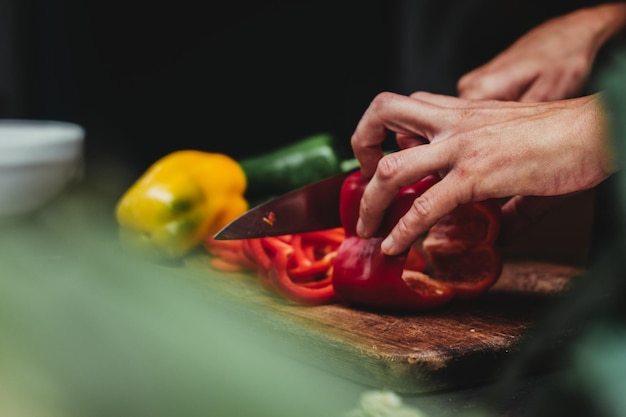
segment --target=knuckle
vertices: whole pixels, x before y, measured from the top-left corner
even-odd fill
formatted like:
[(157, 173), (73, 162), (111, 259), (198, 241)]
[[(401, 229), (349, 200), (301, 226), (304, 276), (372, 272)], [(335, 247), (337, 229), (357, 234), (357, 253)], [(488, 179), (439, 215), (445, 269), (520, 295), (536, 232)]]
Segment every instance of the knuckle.
[(387, 181), (395, 177), (400, 170), (400, 166), (398, 161), (395, 155), (386, 155), (378, 161), (377, 174), (382, 181)]
[[(479, 178), (482, 174), (479, 163), (476, 159), (481, 157), (476, 151), (469, 149), (467, 151), (463, 145), (464, 156), (468, 162), (467, 163), (463, 162), (456, 163), (450, 171), (450, 173), (455, 179), (464, 183), (468, 183), (476, 174)], [(459, 148), (463, 147), (459, 144)]]
[(410, 95), (410, 98), (421, 100), (419, 99), (426, 99), (430, 97), (430, 94), (424, 91), (416, 91)]
[(487, 99), (496, 96), (499, 89), (497, 77), (490, 75), (485, 75), (481, 77), (461, 78), (457, 84), (457, 90), (460, 97), (472, 100)]
[(471, 78), (468, 76), (463, 76), (458, 80), (457, 85), (457, 90), (460, 96), (462, 96), (466, 93), (468, 92), (471, 87), (472, 83)]
[(431, 215), (433, 210), (433, 206), (431, 200), (423, 195), (414, 200), (412, 206), (412, 210), (418, 218), (429, 219)]
[(360, 137), (358, 130), (354, 132), (351, 137), (350, 142), (352, 148), (358, 147), (358, 144), (359, 146), (361, 141)]
[(482, 79), (474, 76), (463, 76), (457, 83), (457, 90), (460, 97), (471, 99), (480, 94), (481, 88)]
[(371, 104), (371, 106), (375, 108), (375, 109), (388, 106), (389, 104), (395, 100), (396, 96), (397, 95), (391, 92), (381, 92), (376, 95)]

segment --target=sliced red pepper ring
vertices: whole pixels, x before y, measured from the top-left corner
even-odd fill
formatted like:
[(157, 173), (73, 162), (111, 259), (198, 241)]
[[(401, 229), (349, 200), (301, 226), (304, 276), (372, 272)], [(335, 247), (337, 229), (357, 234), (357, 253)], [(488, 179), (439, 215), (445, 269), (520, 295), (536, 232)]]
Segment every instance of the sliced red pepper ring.
[(314, 279), (321, 274), (325, 275), (332, 266), (337, 252), (330, 252), (320, 259), (310, 263), (293, 267), (288, 269), (289, 276), (295, 281), (309, 281)]
[(294, 235), (292, 240), (291, 245), (293, 249), (293, 253), (290, 261), (294, 264), (305, 266), (310, 265), (314, 261), (313, 252), (312, 248), (309, 247), (305, 249), (302, 244), (302, 235)]
[(317, 231), (308, 232), (300, 234), (304, 240), (313, 244), (320, 245), (326, 245), (339, 246), (345, 237), (345, 233), (342, 227), (337, 228)]
[[(307, 233), (255, 239), (248, 239), (235, 242), (223, 242), (207, 239), (205, 245), (207, 251), (217, 257), (212, 260), (212, 264), (215, 268), (226, 271), (237, 271), (237, 262), (256, 272), (261, 284), (267, 289), (279, 294), (287, 299), (300, 304), (312, 305), (328, 303), (334, 301), (335, 295), (331, 280), (333, 262), (338, 248), (344, 237), (343, 227), (327, 230)], [(223, 252), (221, 248), (227, 248), (229, 252)]]
[(271, 266), (272, 261), (266, 252), (263, 246), (261, 239), (248, 239), (243, 241), (244, 243), (243, 249), (247, 257), (251, 260), (262, 270), (268, 271)]
[(332, 285), (332, 270), (331, 272), (330, 270), (328, 275), (321, 279), (304, 282), (297, 284), (303, 286), (301, 287), (312, 288), (318, 288), (325, 287), (330, 284)]
[(489, 203), (475, 203), (444, 218), (440, 225), (434, 227), (424, 241), (424, 250), (430, 261), (430, 267), (434, 272), (432, 277), (421, 271), (410, 268), (420, 268), (420, 262), (415, 260), (420, 252), (413, 248), (397, 256), (385, 256), (379, 248), (383, 238), (410, 207), (414, 199), (439, 180), (436, 176), (430, 176), (415, 184), (402, 188), (388, 209), (378, 234), (371, 239), (362, 239), (356, 235), (356, 223), (358, 219), (360, 199), (367, 183), (358, 170), (345, 180), (341, 196), (341, 219), (347, 236), (339, 248), (333, 267), (333, 285), (338, 296), (345, 302), (362, 308), (381, 310), (407, 312), (433, 308), (449, 302), (455, 296), (468, 298), (482, 293), (494, 283), (501, 271), (501, 260), (493, 245), (499, 229), (499, 211), (493, 211)]
[(235, 272), (242, 271), (251, 271), (257, 268), (256, 264), (248, 259), (243, 250), (244, 241), (219, 241), (209, 238), (206, 242), (205, 246), (207, 250), (213, 257), (211, 260), (211, 265), (217, 269)]
[(334, 300), (335, 296), (335, 292), (331, 281), (328, 279), (326, 285), (321, 286), (309, 286), (296, 283), (292, 280), (287, 271), (288, 255), (287, 251), (278, 251), (273, 258), (273, 263), (269, 273), (269, 280), (276, 292), (277, 293), (287, 299), (300, 304), (311, 305), (325, 304)]
[[(269, 281), (276, 292), (285, 298), (298, 303), (312, 305), (328, 303), (334, 299), (335, 295), (334, 289), (331, 282), (324, 286), (320, 286), (313, 287), (300, 284), (294, 281), (289, 273), (291, 260), (295, 259), (294, 254), (294, 246), (289, 245), (282, 242), (276, 238), (261, 238), (262, 241), (272, 260), (271, 266), (269, 270)], [(296, 265), (295, 268), (301, 267), (305, 272), (308, 268), (310, 281), (319, 280), (319, 274), (324, 272), (318, 269), (313, 274), (311, 268), (312, 263), (307, 259), (304, 265)], [(296, 245), (300, 244), (302, 236), (298, 235), (294, 235), (292, 241)], [(325, 263), (327, 272), (332, 264), (328, 261)]]

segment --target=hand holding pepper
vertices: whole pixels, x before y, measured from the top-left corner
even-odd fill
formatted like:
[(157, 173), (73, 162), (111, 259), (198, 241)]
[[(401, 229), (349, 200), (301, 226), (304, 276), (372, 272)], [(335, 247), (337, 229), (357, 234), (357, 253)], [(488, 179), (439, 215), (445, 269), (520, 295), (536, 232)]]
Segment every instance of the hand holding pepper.
[[(531, 103), (470, 100), (419, 92), (409, 97), (383, 92), (375, 98), (361, 119), (352, 137), (352, 147), (365, 177), (372, 177), (362, 197), (357, 233), (362, 237), (371, 237), (378, 229), (384, 213), (400, 188), (413, 183), (432, 173), (438, 173), (441, 180), (414, 200), (412, 207), (397, 223), (382, 244), (383, 252), (390, 255), (400, 254), (441, 218), (463, 203), (521, 195), (556, 196), (588, 189), (604, 180), (617, 169), (600, 94), (553, 102)], [(383, 156), (381, 147), (388, 131), (394, 132), (401, 151)]]
[[(389, 256), (382, 252), (381, 243), (385, 235), (395, 223), (411, 206), (412, 201), (437, 184), (438, 176), (430, 175), (415, 183), (401, 188), (386, 212), (380, 229), (373, 237), (366, 239), (357, 236), (356, 229), (360, 201), (368, 181), (357, 171), (346, 179), (342, 188), (340, 210), (342, 224), (345, 230), (345, 239), (339, 246), (333, 267), (332, 283), (336, 293), (344, 302), (367, 309), (407, 312), (429, 309), (445, 304), (453, 298), (471, 298), (482, 294), (496, 282), (502, 270), (502, 260), (494, 245), (500, 226), (500, 208), (492, 201), (467, 204), (460, 206), (430, 229), (420, 247), (416, 245), (397, 255)], [(415, 254), (420, 262), (414, 262)]]
[[(581, 92), (600, 49), (626, 28), (626, 2), (614, 2), (580, 9), (548, 21), (531, 30), (486, 64), (464, 75), (458, 82), (459, 98), (417, 92), (408, 98), (385, 92), (376, 97), (362, 118), (352, 138), (352, 147), (366, 177), (373, 177), (363, 196), (359, 234), (364, 237), (371, 236), (377, 229), (384, 211), (399, 188), (412, 183), (431, 173), (438, 173), (442, 178), (440, 183), (416, 199), (412, 209), (400, 221), (383, 244), (383, 250), (390, 255), (400, 253), (421, 233), (460, 204), (497, 197), (512, 198), (503, 206), (502, 237), (511, 236), (543, 214), (552, 200), (593, 187), (617, 170), (599, 94), (575, 98)], [(380, 147), (388, 131), (395, 133), (401, 151), (384, 158)], [(429, 146), (415, 147), (426, 142)], [(494, 100), (520, 100), (515, 102)]]
[[(626, 27), (626, 2), (614, 2), (580, 9), (551, 19), (532, 29), (487, 63), (467, 73), (460, 78), (457, 85), (459, 97), (469, 99), (488, 99), (533, 102), (556, 100), (574, 97), (583, 91), (594, 66), (595, 58), (607, 42)], [(499, 239), (505, 243), (511, 240), (558, 203), (567, 199), (569, 195), (556, 196), (514, 196), (504, 206), (508, 222)]]

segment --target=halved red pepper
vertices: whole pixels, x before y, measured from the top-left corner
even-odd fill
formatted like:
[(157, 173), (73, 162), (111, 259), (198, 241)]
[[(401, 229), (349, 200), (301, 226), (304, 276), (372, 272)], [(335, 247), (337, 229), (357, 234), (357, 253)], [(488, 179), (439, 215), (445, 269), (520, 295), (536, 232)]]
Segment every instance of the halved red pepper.
[(395, 256), (383, 255), (380, 245), (393, 226), (409, 209), (414, 199), (438, 181), (438, 177), (431, 175), (416, 183), (401, 189), (387, 211), (377, 234), (369, 239), (362, 239), (356, 233), (360, 201), (367, 182), (358, 170), (345, 180), (342, 190), (340, 208), (341, 218), (346, 237), (338, 249), (333, 268), (333, 284), (336, 294), (346, 303), (370, 309), (407, 312), (432, 308), (447, 303), (455, 296), (466, 297), (475, 296), (483, 292), (495, 282), (501, 271), (501, 260), (494, 246), (499, 229), (499, 206), (489, 202), (468, 204), (456, 210), (433, 227), (424, 241), (423, 250), (430, 262), (432, 277), (422, 270), (419, 262), (407, 262), (412, 249)]
[(502, 261), (499, 253), (494, 246), (499, 233), (501, 212), (500, 207), (494, 200), (461, 205), (431, 228), (426, 238), (423, 242), (423, 249), (427, 253), (434, 272), (434, 278), (450, 287), (454, 291), (456, 298), (471, 298), (480, 295), (495, 283), (502, 270)]

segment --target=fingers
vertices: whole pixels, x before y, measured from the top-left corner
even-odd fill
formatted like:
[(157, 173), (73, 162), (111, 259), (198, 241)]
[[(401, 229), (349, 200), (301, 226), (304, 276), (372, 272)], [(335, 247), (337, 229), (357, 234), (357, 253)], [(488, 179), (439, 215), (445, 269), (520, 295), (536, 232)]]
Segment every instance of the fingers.
[[(388, 93), (381, 93), (374, 99), (358, 124), (351, 140), (353, 151), (360, 163), (362, 172), (365, 178), (371, 178), (362, 198), (357, 233), (364, 238), (371, 237), (377, 232), (385, 211), (401, 187), (415, 183), (431, 173), (438, 172), (447, 166), (450, 153), (442, 147), (431, 144), (424, 146), (417, 146), (426, 143), (444, 128), (453, 124), (453, 118), (459, 106), (455, 101), (460, 99), (426, 93), (417, 93), (409, 97)], [(408, 216), (406, 225), (415, 226), (416, 230), (402, 229), (404, 224), (397, 226), (390, 239), (400, 242), (387, 248), (392, 252), (400, 252), (411, 244), (419, 234), (440, 216), (444, 214), (440, 210), (447, 210), (448, 204), (441, 208), (437, 205), (432, 212), (429, 208), (429, 196), (419, 199), (414, 214)], [(393, 153), (383, 157), (381, 145), (390, 130), (396, 134), (398, 144), (403, 151)]]
[[(401, 187), (412, 184), (433, 173), (438, 173), (443, 179), (438, 185), (418, 198), (412, 208), (390, 234), (385, 247), (386, 253), (393, 254), (400, 253), (441, 217), (469, 198), (458, 188), (462, 186), (469, 190), (466, 178), (455, 182), (446, 176), (453, 165), (458, 149), (455, 144), (444, 139), (453, 132), (460, 119), (466, 122), (465, 130), (471, 130), (473, 124), (483, 125), (479, 117), (467, 119), (467, 108), (471, 105), (472, 111), (497, 107), (495, 102), (472, 102), (449, 96), (418, 92), (409, 97), (388, 93), (379, 94), (372, 102), (360, 121), (352, 137), (352, 148), (361, 165), (364, 178), (371, 178), (362, 198), (357, 233), (364, 238), (373, 237), (378, 230), (384, 214)], [(383, 157), (381, 146), (389, 131), (395, 132), (401, 150)], [(508, 105), (500, 103), (500, 108)]]
[(431, 93), (424, 91), (419, 91), (412, 93), (409, 97), (416, 100), (433, 105), (441, 107), (452, 108), (461, 108), (467, 106), (467, 101), (459, 99), (459, 98), (452, 96)]
[[(374, 236), (380, 225), (385, 211), (401, 187), (412, 184), (432, 173), (443, 170), (448, 165), (449, 153), (449, 147), (444, 144), (430, 144), (384, 156), (379, 163), (378, 168), (365, 190), (361, 202), (360, 218), (357, 227), (357, 233), (365, 239)], [(400, 253), (411, 245), (417, 237), (427, 230), (440, 218), (453, 209), (464, 197), (452, 187), (461, 183), (445, 176), (442, 180), (416, 199), (411, 208), (399, 222), (387, 237), (383, 248), (384, 252), (391, 255)]]
[(527, 90), (523, 92), (519, 98), (520, 102), (541, 102), (559, 100), (576, 96), (580, 91), (586, 75), (572, 70), (572, 73), (544, 74), (528, 86)]
[(483, 100), (487, 99), (498, 100), (517, 100), (522, 93), (532, 84), (532, 79), (529, 79), (527, 74), (520, 72), (520, 68), (502, 68), (492, 69), (489, 67), (483, 67), (467, 74), (461, 78), (457, 84), (457, 90), (460, 97), (473, 100)]
[(533, 61), (517, 63), (512, 66), (500, 65), (496, 67), (483, 67), (467, 74), (460, 79), (457, 85), (459, 96), (465, 99), (478, 100), (490, 99), (512, 101), (535, 102), (550, 101), (573, 97), (579, 93), (588, 75), (587, 69), (573, 64), (564, 67), (546, 68)]
[(444, 125), (446, 112), (437, 111), (435, 106), (429, 103), (393, 93), (386, 92), (376, 96), (360, 120), (351, 139), (351, 145), (355, 156), (359, 161), (364, 177), (368, 178), (373, 176), (378, 162), (383, 156), (381, 145), (384, 141), (389, 131), (408, 137), (418, 137), (427, 138), (432, 137), (435, 126)]
[(443, 180), (434, 185), (420, 196), (415, 199), (410, 209), (398, 222), (381, 244), (381, 248), (384, 253), (391, 256), (399, 254), (408, 249), (419, 236), (424, 233), (440, 219), (459, 205), (458, 197), (454, 191), (446, 189), (450, 183), (445, 177)]

